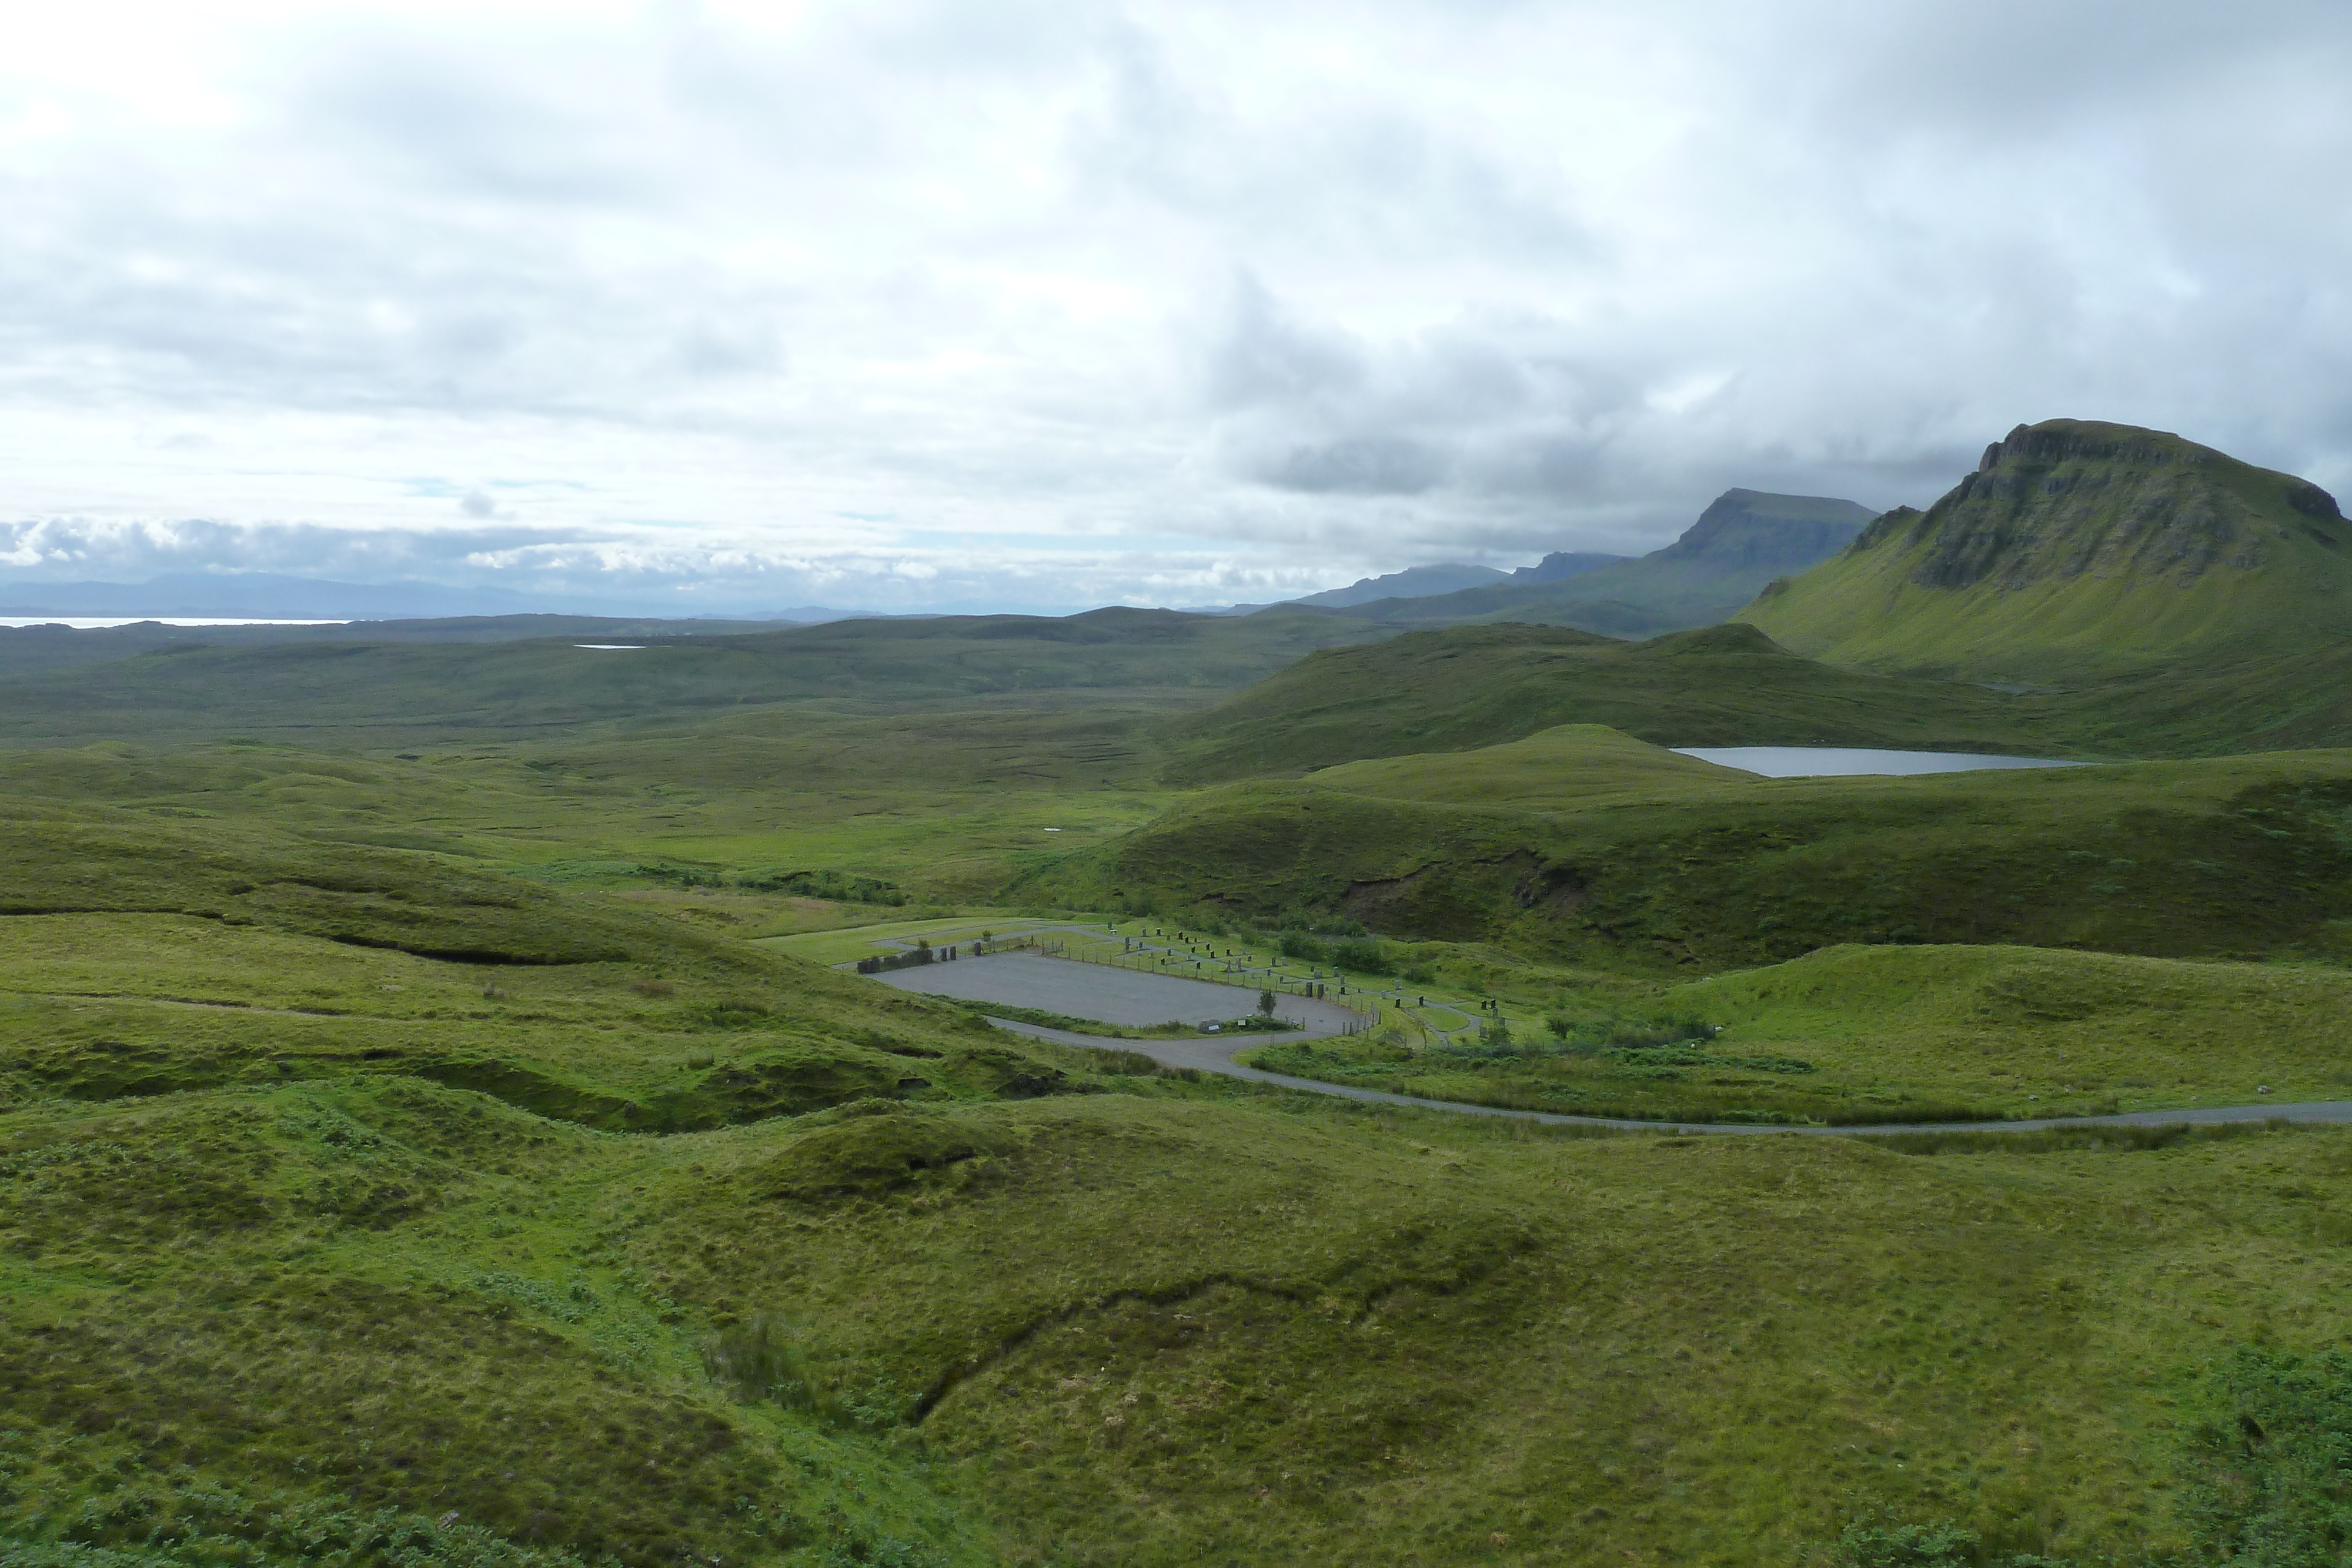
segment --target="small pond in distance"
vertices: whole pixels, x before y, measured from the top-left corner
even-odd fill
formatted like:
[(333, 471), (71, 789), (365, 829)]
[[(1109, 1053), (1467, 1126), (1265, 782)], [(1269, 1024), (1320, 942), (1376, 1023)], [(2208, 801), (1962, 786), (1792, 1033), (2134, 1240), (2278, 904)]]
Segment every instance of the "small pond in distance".
[(1799, 747), (1675, 747), (1677, 754), (1770, 778), (1786, 778), (1854, 775), (1915, 775), (1995, 768), (2075, 767), (2091, 765), (2060, 760), (2004, 756), (1880, 749)]

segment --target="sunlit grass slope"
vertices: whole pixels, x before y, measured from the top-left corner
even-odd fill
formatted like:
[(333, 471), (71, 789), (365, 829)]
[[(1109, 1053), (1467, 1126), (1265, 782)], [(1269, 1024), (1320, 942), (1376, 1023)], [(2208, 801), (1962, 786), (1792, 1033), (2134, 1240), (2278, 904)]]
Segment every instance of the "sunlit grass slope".
[(2018, 430), (1987, 454), (1987, 464), (1923, 514), (1903, 508), (1878, 520), (1839, 557), (1767, 591), (1740, 615), (1796, 652), (1844, 664), (2010, 681), (2066, 678), (2158, 663), (2288, 655), (2343, 640), (2352, 629), (2352, 532), (2331, 498), (2306, 481), (2255, 467), (2166, 433), (2060, 419)]
[[(1469, 751), (1391, 768), (1382, 789), (1428, 788), (1452, 800), (1382, 799), (1307, 781), (1235, 785), (1195, 794), (1142, 830), (1045, 868), (1024, 884), (1027, 895), (1071, 906), (1202, 908), (1268, 922), (1346, 916), (1388, 935), (1504, 942), (1563, 957), (1729, 968), (1779, 961), (1842, 942), (2014, 943), (2182, 956), (2343, 952), (2352, 883), (2352, 756), (2338, 752), (1908, 778), (1688, 782), (1648, 800), (1601, 794), (1581, 807), (1564, 792), (1542, 810), (1452, 803), (1476, 791), (1486, 753)], [(1502, 792), (1524, 759), (1504, 758)]]
[(1210, 710), (1169, 722), (1171, 778), (1200, 781), (1284, 774), (1362, 758), (1491, 746), (1564, 724), (1603, 724), (1659, 746), (1815, 744), (2021, 752), (2059, 745), (2015, 699), (1979, 687), (1840, 671), (1789, 653), (1748, 628), (1717, 627), (1629, 644), (1564, 628), (1506, 625), (1416, 632), (1364, 647), (1319, 651)]

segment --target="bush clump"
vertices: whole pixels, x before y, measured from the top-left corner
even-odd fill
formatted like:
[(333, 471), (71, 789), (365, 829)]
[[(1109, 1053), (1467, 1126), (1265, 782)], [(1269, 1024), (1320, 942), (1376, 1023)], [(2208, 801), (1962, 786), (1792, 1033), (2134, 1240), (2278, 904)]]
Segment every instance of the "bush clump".
[(2184, 1457), (2189, 1483), (2184, 1508), (2213, 1559), (2239, 1568), (2287, 1568), (2343, 1563), (2352, 1554), (2352, 1354), (2332, 1349), (2307, 1359), (2283, 1350), (2242, 1346), (2209, 1374), (2206, 1416), (2190, 1429)]

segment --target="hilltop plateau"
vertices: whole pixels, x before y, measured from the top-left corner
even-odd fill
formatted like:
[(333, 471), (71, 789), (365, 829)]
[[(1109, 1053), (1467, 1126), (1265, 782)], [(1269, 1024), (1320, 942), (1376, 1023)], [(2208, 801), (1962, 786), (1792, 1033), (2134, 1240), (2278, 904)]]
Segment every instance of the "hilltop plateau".
[(909, 620), (849, 620), (748, 635), (639, 636), (620, 650), (582, 647), (576, 635), (474, 643), (314, 639), (255, 646), (180, 645), (101, 664), (0, 679), (0, 738), (40, 742), (76, 737), (149, 740), (236, 734), (376, 745), (545, 733), (595, 721), (656, 722), (701, 711), (823, 700), (870, 713), (1009, 696), (1032, 702), (1147, 701), (1179, 706), (1245, 686), (1316, 647), (1380, 638), (1386, 629), (1297, 610), (1233, 618), (1116, 608), (1063, 618), (1011, 615)]
[(2300, 478), (2256, 467), (2167, 433), (2070, 419), (2021, 426), (1986, 450), (1979, 467), (1923, 513), (1902, 507), (1877, 519), (1838, 556), (1808, 572), (1772, 584), (1739, 616), (1798, 653), (1846, 664), (2005, 681), (2061, 680), (2157, 665), (2286, 658), (2341, 646), (2352, 631), (2352, 529), (2327, 492)]

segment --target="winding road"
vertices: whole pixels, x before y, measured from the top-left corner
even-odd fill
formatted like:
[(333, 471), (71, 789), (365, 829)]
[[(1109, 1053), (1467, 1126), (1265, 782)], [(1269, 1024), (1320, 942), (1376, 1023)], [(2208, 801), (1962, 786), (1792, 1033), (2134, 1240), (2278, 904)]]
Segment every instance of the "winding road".
[(2022, 1132), (2102, 1125), (2210, 1124), (2274, 1120), (2323, 1124), (2352, 1124), (2352, 1101), (2154, 1110), (2096, 1116), (1955, 1123), (1876, 1124), (1838, 1126), (1691, 1123), (1612, 1118), (1527, 1111), (1417, 1097), (1260, 1071), (1233, 1061), (1235, 1052), (1265, 1040), (1248, 1037), (1115, 1040), (992, 1017), (994, 1026), (1023, 1035), (1097, 1049), (1111, 1046), (1145, 1054), (1169, 1067), (1193, 1069), (1295, 1090), (1376, 1103), (1548, 1124), (1681, 1134), (1793, 1134), (1861, 1135), (1955, 1131)]
[[(1853, 1136), (1937, 1132), (2029, 1132), (2074, 1127), (2200, 1125), (2271, 1121), (2336, 1124), (2352, 1124), (2352, 1101), (2162, 1109), (2091, 1116), (1986, 1121), (1860, 1124), (1838, 1126), (1669, 1122), (1536, 1112), (1412, 1096), (1272, 1072), (1242, 1065), (1232, 1059), (1241, 1051), (1266, 1042), (1264, 1037), (1244, 1034), (1163, 1039), (1109, 1039), (992, 1017), (990, 1023), (1011, 1032), (1074, 1046), (1136, 1051), (1169, 1067), (1205, 1071), (1273, 1086), (1370, 1103), (1553, 1124), (1678, 1134), (1788, 1134)], [(1306, 1026), (1285, 1040), (1315, 1040), (1345, 1032), (1342, 1009), (1285, 995), (1283, 1003), (1307, 1015), (1295, 1019)], [(1198, 946), (1138, 939), (1138, 949), (1190, 960)], [(931, 990), (921, 982), (925, 968), (876, 977), (912, 990)], [(965, 999), (989, 1001), (978, 985), (958, 984), (937, 994), (963, 993)], [(1276, 978), (1272, 971), (1237, 967), (1224, 972)], [(1094, 927), (1075, 925), (1036, 928), (1098, 934)], [(978, 980), (977, 970), (953, 970), (957, 981)], [(1198, 981), (1184, 976), (1179, 985), (1212, 984), (1205, 972)], [(1031, 963), (1059, 964), (1076, 960), (1031, 959)], [(1432, 1029), (1442, 1037), (1463, 1030)]]

